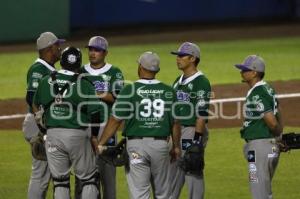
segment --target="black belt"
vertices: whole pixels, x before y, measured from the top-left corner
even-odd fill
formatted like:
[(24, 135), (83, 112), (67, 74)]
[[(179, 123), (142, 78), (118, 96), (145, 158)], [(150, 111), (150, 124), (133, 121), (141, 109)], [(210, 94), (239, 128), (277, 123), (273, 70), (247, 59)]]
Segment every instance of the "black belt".
[(131, 136), (127, 137), (128, 140), (137, 139), (149, 138), (153, 138), (155, 140), (167, 140), (168, 136), (151, 136), (147, 137), (139, 136)]
[(195, 125), (180, 125), (184, 127), (184, 128), (189, 127), (195, 127)]

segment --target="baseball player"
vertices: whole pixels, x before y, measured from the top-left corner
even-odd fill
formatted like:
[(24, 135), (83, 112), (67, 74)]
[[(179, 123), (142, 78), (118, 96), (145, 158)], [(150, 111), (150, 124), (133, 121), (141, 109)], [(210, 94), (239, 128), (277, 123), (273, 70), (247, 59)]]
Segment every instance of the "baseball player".
[(61, 61), (62, 70), (45, 77), (41, 81), (34, 98), (34, 108), (41, 107), (44, 109), (44, 118), (47, 131), (46, 148), (47, 158), (53, 181), (54, 187), (54, 198), (70, 198), (70, 171), (72, 166), (77, 179), (78, 177), (82, 183), (82, 198), (87, 198), (96, 199), (99, 195), (97, 180), (97, 170), (93, 148), (95, 144), (94, 140), (97, 139), (97, 135), (99, 130), (99, 126), (92, 126), (92, 141), (86, 130), (89, 123), (96, 123), (100, 121), (100, 116), (99, 112), (103, 111), (103, 107), (96, 95), (93, 85), (87, 80), (78, 75), (81, 64), (81, 53), (79, 49), (74, 47), (68, 47), (62, 52)]
[[(113, 104), (117, 95), (123, 86), (123, 75), (120, 69), (104, 61), (108, 53), (108, 44), (107, 40), (103, 37), (99, 36), (95, 36), (90, 38), (89, 42), (87, 46), (88, 50), (88, 55), (90, 63), (86, 64), (81, 68), (81, 72), (89, 81), (93, 83), (95, 89), (100, 99), (106, 104), (107, 110), (105, 113), (105, 118), (108, 118)], [(106, 162), (99, 158), (97, 161), (100, 177), (100, 185), (102, 189), (102, 198), (109, 199), (116, 199), (116, 168), (112, 165)], [(116, 135), (109, 139), (106, 145), (111, 146), (115, 146), (117, 141)], [(101, 124), (99, 133), (99, 137), (101, 135), (107, 120), (107, 119)], [(77, 191), (81, 188), (77, 179), (76, 186), (77, 184)]]
[(153, 194), (156, 199), (163, 199), (170, 198), (170, 192), (168, 180), (168, 169), (170, 160), (169, 153), (169, 148), (167, 140), (171, 134), (173, 138), (173, 149), (172, 151), (173, 157), (178, 158), (180, 154), (179, 140), (180, 134), (180, 127), (174, 119), (172, 112), (172, 105), (175, 101), (176, 97), (173, 89), (165, 84), (155, 79), (156, 74), (160, 70), (159, 65), (159, 59), (158, 55), (152, 52), (145, 52), (138, 58), (138, 73), (140, 79), (132, 84), (125, 86), (120, 93), (112, 109), (112, 115), (109, 120), (100, 139), (98, 147), (100, 155), (106, 147), (105, 144), (110, 137), (114, 134), (123, 120), (125, 120), (125, 124), (123, 132), (123, 136), (127, 136), (127, 150), (129, 157), (129, 170), (125, 170), (131, 199), (150, 199), (151, 181), (155, 188)]
[(272, 199), (271, 181), (278, 163), (280, 154), (278, 145), (276, 141), (277, 137), (281, 135), (283, 129), (279, 110), (278, 102), (275, 96), (275, 92), (273, 88), (263, 80), (265, 73), (265, 65), (264, 61), (260, 56), (254, 55), (248, 55), (242, 64), (237, 64), (235, 65), (240, 71), (243, 82), (247, 83), (250, 88), (246, 97), (246, 102), (244, 106), (244, 115), (245, 119), (241, 131), (241, 136), (246, 142), (244, 149), (244, 155), (248, 163), (250, 188), (253, 199)]
[[(63, 39), (59, 39), (51, 32), (43, 32), (36, 41), (39, 58), (35, 62), (29, 69), (27, 75), (27, 88), (26, 101), (28, 105), (28, 112), (23, 123), (23, 130), (25, 139), (29, 142), (33, 138), (38, 135), (39, 131), (40, 131), (35, 121), (34, 116), (32, 109), (32, 105), (33, 97), (39, 85), (40, 80), (45, 76), (50, 74), (55, 68), (54, 64), (59, 60), (61, 51), (60, 46), (64, 41)], [(28, 190), (28, 199), (45, 199), (50, 179), (50, 173), (47, 161), (41, 161), (36, 159), (32, 156), (32, 170)]]
[[(197, 69), (197, 66), (200, 61), (200, 49), (196, 44), (188, 42), (184, 42), (177, 51), (171, 52), (172, 54), (177, 55), (176, 61), (179, 70), (182, 70), (183, 74), (176, 79), (173, 86), (176, 92), (178, 102), (180, 102), (177, 108), (179, 110), (181, 129), (181, 148), (184, 154), (185, 150), (193, 143), (200, 143), (205, 148), (208, 138), (207, 120), (211, 90), (210, 82), (201, 71)], [(172, 198), (179, 198), (181, 190), (185, 181), (187, 182), (190, 199), (204, 199), (204, 177), (203, 173), (199, 176), (187, 174), (180, 168), (179, 169), (178, 161), (171, 164), (170, 169), (170, 182), (172, 189)]]

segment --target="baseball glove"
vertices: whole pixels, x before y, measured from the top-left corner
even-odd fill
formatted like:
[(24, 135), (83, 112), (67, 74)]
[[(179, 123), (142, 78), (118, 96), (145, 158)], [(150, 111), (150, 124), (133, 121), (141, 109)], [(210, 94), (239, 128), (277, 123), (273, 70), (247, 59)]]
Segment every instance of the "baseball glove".
[(46, 151), (45, 146), (45, 142), (43, 138), (44, 135), (41, 133), (38, 134), (38, 135), (34, 137), (30, 140), (32, 156), (36, 159), (38, 160), (47, 161)]
[(126, 139), (124, 138), (115, 146), (107, 146), (107, 149), (98, 157), (100, 158), (106, 162), (116, 167), (127, 166), (128, 164), (129, 158), (126, 147)]
[(279, 142), (280, 151), (282, 152), (286, 152), (292, 149), (300, 149), (300, 133), (290, 132), (291, 133), (286, 133), (282, 135), (282, 139)]
[(190, 174), (198, 176), (202, 176), (205, 163), (204, 160), (204, 148), (202, 144), (197, 143), (193, 143), (190, 147), (188, 147), (184, 155), (179, 161), (179, 167), (183, 169), (187, 174)]

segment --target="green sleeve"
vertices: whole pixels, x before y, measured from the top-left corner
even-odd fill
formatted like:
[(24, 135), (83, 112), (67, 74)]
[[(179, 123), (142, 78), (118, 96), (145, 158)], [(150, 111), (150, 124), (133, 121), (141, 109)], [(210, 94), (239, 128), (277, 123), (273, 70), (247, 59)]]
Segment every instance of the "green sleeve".
[(40, 99), (41, 99), (40, 95), (41, 91), (41, 87), (43, 86), (39, 86), (36, 91), (34, 95), (33, 102), (33, 103), (36, 107), (40, 107), (38, 106), (41, 105)]
[(258, 100), (257, 100), (255, 105), (256, 107), (256, 111), (257, 111), (259, 115), (273, 110), (273, 100), (271, 96), (266, 93), (264, 93), (260, 95), (259, 96)]
[(134, 96), (129, 97), (133, 90), (133, 85), (126, 85), (121, 91), (116, 101), (113, 106), (112, 110), (112, 114), (115, 118), (120, 119), (125, 119), (129, 117), (133, 114), (133, 109), (134, 104), (133, 104), (130, 99)]
[(211, 88), (208, 82), (204, 81), (197, 85), (195, 92), (197, 96), (194, 104), (196, 108), (196, 112), (197, 111), (199, 116), (207, 117), (208, 115), (209, 106), (210, 98)]
[(124, 78), (122, 73), (121, 70), (117, 69), (116, 70), (112, 76), (111, 80), (110, 81), (110, 86), (109, 90), (110, 92), (118, 94), (124, 86)]
[(33, 67), (28, 71), (27, 78), (27, 91), (36, 91), (36, 89), (37, 89), (42, 78), (46, 75), (48, 75), (43, 72), (43, 70), (38, 70), (38, 68), (37, 67)]

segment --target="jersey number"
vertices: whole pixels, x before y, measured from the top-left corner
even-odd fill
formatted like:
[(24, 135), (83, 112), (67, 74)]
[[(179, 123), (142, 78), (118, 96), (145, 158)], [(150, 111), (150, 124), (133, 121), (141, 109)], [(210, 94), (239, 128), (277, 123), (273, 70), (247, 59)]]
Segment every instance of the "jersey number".
[(151, 114), (155, 117), (162, 117), (164, 113), (164, 101), (160, 99), (156, 99), (153, 101), (152, 101), (149, 99), (143, 99), (140, 103), (144, 105), (144, 110), (139, 112), (142, 117), (150, 117), (151, 115)]

